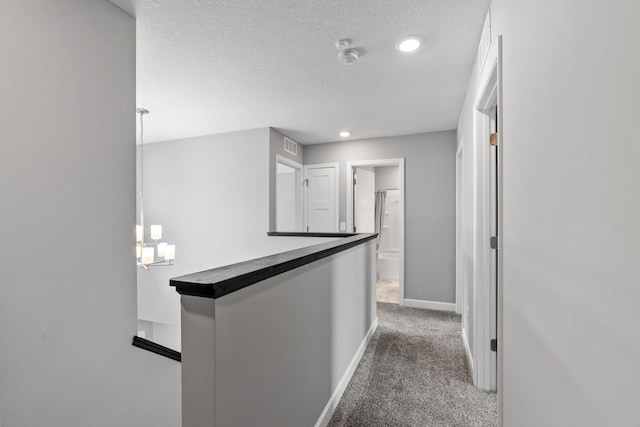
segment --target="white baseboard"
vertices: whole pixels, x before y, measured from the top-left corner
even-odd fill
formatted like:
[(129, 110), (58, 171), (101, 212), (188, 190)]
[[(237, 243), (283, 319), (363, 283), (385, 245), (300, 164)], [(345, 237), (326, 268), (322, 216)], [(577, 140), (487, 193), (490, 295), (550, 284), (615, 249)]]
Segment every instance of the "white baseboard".
[(473, 369), (474, 363), (472, 355), (468, 341), (466, 331), (462, 327), (461, 333), (463, 341), (464, 347), (466, 353), (470, 371), (472, 373), (472, 377), (475, 378), (474, 367)]
[(456, 303), (447, 303), (431, 301), (410, 299), (404, 298), (404, 305), (408, 307), (421, 308), (426, 309), (456, 312)]
[(338, 383), (324, 409), (314, 427), (326, 427), (328, 424), (334, 411), (338, 404), (356, 369), (364, 353), (369, 342), (378, 326), (378, 318), (376, 317), (369, 330), (365, 336), (342, 377)]

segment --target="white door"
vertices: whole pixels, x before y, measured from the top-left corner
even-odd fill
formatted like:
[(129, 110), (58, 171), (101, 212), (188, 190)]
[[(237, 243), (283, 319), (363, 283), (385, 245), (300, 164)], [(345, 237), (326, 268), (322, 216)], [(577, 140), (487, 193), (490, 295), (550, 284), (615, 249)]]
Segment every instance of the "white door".
[(280, 156), (276, 154), (276, 181), (275, 190), (276, 208), (275, 212), (276, 216), (276, 226), (275, 231), (282, 232), (298, 232), (303, 231), (303, 205), (302, 184), (303, 180), (302, 165), (296, 163)]
[(363, 233), (375, 233), (374, 221), (375, 213), (375, 172), (360, 168), (355, 168), (354, 181), (354, 232)]
[(336, 218), (337, 212), (335, 200), (336, 194), (336, 167), (310, 167), (306, 169), (306, 179), (305, 179), (307, 199), (306, 220), (306, 232), (336, 232)]

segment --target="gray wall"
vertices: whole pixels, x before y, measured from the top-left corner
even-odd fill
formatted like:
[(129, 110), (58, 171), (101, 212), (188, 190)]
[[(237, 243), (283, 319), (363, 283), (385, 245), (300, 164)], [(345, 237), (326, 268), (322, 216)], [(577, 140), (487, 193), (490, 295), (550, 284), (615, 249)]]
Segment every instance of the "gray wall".
[(284, 157), (303, 165), (304, 163), (304, 146), (298, 143), (296, 156), (284, 150), (284, 135), (278, 131), (272, 128), (269, 128), (269, 155), (268, 159), (269, 165), (269, 231), (276, 231), (276, 205), (275, 196), (276, 174), (276, 154)]
[(376, 189), (382, 189), (399, 188), (399, 166), (384, 166), (374, 168), (375, 176), (375, 185)]
[(255, 284), (215, 300), (186, 296), (182, 297), (182, 306), (184, 347), (183, 351), (184, 427), (225, 426), (267, 426), (290, 427), (326, 425), (327, 417), (322, 423), (318, 420), (376, 319), (375, 292), (375, 241), (370, 241), (355, 247)]
[(172, 268), (153, 268), (149, 271), (138, 269), (138, 306), (140, 319), (176, 327), (174, 336), (165, 333), (162, 344), (179, 350), (180, 303), (178, 294), (168, 284), (170, 278), (301, 247), (327, 240), (316, 238), (282, 237), (267, 237), (270, 210), (269, 176), (271, 164), (268, 160), (270, 156), (269, 128), (259, 128), (250, 130), (190, 138), (145, 145), (145, 218), (146, 224), (163, 224), (163, 240), (176, 244), (176, 259)]
[(0, 422), (3, 427), (30, 426), (180, 426), (180, 364), (131, 346), (131, 340), (136, 331), (136, 271), (134, 255), (135, 190), (135, 21), (107, 0), (29, 0), (3, 0), (0, 4), (0, 48), (3, 64), (0, 68), (0, 127), (1, 131), (0, 180)]
[(450, 303), (455, 302), (455, 163), (456, 133), (452, 131), (429, 133), (325, 144), (309, 145), (305, 147), (305, 164), (340, 162), (340, 222), (346, 222), (347, 211), (346, 202), (347, 161), (384, 159), (389, 158), (405, 158), (405, 298)]
[[(638, 329), (640, 322), (640, 262), (640, 200), (638, 188), (640, 181), (640, 129), (637, 118), (640, 94), (639, 1), (617, 0), (606, 3), (594, 0), (494, 0), (490, 9), (494, 50), (500, 33), (503, 37), (503, 219), (503, 286), (504, 426), (640, 426), (640, 386), (640, 344)], [(481, 80), (475, 69), (466, 100), (459, 134), (471, 154), (473, 135), (473, 105)]]

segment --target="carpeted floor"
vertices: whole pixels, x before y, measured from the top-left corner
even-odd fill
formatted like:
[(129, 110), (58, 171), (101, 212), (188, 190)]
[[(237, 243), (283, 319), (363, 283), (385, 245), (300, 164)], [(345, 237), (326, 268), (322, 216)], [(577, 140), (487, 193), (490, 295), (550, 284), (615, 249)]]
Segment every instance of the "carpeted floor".
[(369, 427), (386, 426), (495, 426), (497, 417), (496, 394), (482, 391), (473, 386), (460, 333), (460, 316), (453, 313), (402, 307), (394, 304), (378, 303), (379, 326), (329, 423), (330, 427), (363, 426)]

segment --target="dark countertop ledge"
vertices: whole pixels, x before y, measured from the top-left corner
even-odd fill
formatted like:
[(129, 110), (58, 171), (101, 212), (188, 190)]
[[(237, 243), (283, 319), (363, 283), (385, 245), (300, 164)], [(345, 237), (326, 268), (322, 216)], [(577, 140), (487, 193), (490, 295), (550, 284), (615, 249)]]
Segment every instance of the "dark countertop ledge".
[(296, 237), (326, 237), (330, 238), (335, 237), (342, 238), (357, 235), (357, 233), (335, 232), (282, 232), (272, 231), (267, 233), (268, 236)]
[(179, 294), (211, 298), (218, 298), (266, 279), (354, 247), (376, 238), (377, 234), (347, 234), (347, 237), (324, 243), (242, 262), (209, 270), (190, 274), (170, 279), (170, 286), (174, 286)]

